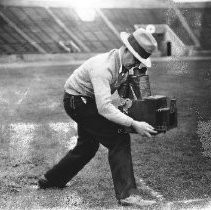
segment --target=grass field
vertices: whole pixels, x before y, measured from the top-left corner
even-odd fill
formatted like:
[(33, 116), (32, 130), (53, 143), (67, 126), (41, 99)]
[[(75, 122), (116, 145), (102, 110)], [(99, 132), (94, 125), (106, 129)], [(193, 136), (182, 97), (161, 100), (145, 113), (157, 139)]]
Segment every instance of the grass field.
[[(62, 102), (64, 82), (76, 66), (56, 66), (40, 67), (37, 63), (37, 67), (15, 68), (0, 68), (0, 195), (0, 208), (5, 209), (63, 209), (67, 208), (76, 209), (124, 209), (116, 204), (110, 171), (107, 158), (107, 149), (101, 147), (93, 160), (69, 183), (68, 187), (62, 190), (38, 190), (36, 186), (37, 180), (47, 169), (53, 165), (70, 149), (74, 147), (77, 133), (76, 124), (68, 117), (64, 111)], [(150, 77), (152, 93), (176, 97), (178, 108), (178, 128), (149, 139), (143, 138), (137, 135), (132, 135), (132, 152), (135, 174), (138, 186), (140, 186), (139, 178), (142, 178), (149, 186), (158, 191), (169, 201), (177, 201), (191, 199), (208, 199), (211, 195), (211, 147), (210, 143), (211, 137), (211, 62), (195, 61), (173, 61), (166, 63), (155, 63), (149, 73)], [(164, 209), (183, 209), (193, 206), (193, 202), (183, 202), (181, 206), (180, 202)], [(206, 207), (207, 203), (203, 202), (198, 204), (199, 208)]]

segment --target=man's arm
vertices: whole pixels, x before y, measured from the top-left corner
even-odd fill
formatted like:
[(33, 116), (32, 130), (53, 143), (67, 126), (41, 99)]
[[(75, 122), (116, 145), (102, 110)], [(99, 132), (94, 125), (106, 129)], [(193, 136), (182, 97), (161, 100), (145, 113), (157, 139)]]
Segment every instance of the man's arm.
[(91, 79), (94, 91), (95, 98), (97, 107), (99, 114), (103, 116), (109, 120), (118, 124), (125, 126), (131, 126), (133, 119), (130, 117), (124, 114), (117, 108), (112, 104), (111, 95), (111, 91), (109, 81), (109, 79), (105, 77), (99, 76), (95, 76), (95, 77)]
[(103, 78), (100, 76), (101, 77), (96, 77), (92, 79), (92, 83), (93, 85), (96, 103), (99, 114), (103, 116), (109, 120), (121, 125), (130, 127), (131, 125), (136, 131), (136, 132), (144, 136), (151, 137), (151, 134), (155, 134), (157, 133), (152, 126), (145, 122), (141, 122), (133, 120), (132, 118), (124, 114), (111, 103), (111, 92), (110, 88), (109, 81), (107, 78)]

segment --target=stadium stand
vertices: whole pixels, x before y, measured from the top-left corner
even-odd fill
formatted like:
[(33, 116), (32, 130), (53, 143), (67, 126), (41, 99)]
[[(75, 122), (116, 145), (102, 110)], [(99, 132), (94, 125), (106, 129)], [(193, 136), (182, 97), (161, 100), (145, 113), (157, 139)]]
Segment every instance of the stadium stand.
[(175, 10), (167, 5), (161, 8), (152, 7), (146, 8), (102, 8), (97, 12), (94, 20), (89, 22), (85, 22), (80, 19), (74, 8), (54, 7), (28, 6), (11, 6), (4, 3), (0, 7), (0, 22), (1, 26), (0, 30), (0, 54), (27, 54), (46, 53), (50, 54), (61, 53), (92, 52), (103, 52), (110, 49), (119, 47), (121, 43), (117, 34), (121, 31), (133, 32), (135, 24), (167, 24), (181, 40), (187, 46), (191, 46), (199, 52), (209, 54), (211, 47), (211, 39), (209, 35), (211, 30), (211, 26), (209, 21), (211, 14), (210, 12), (211, 8), (209, 4), (203, 5), (179, 4), (179, 10), (189, 25), (194, 35), (200, 41), (200, 46), (195, 47), (194, 43), (181, 20)]
[(200, 42), (201, 48), (201, 50), (207, 51), (211, 49), (211, 36), (210, 38), (211, 30), (211, 21), (210, 23), (211, 17), (211, 9), (208, 4), (203, 6), (205, 7), (201, 8), (187, 8), (181, 9), (181, 11), (184, 16), (187, 20), (194, 33), (198, 38)]
[[(57, 42), (61, 39), (62, 36), (65, 36), (65, 32), (61, 30), (56, 32), (54, 27), (56, 24), (52, 18), (48, 15), (45, 8), (27, 7), (7, 7), (7, 8), (3, 10), (3, 13), (19, 27), (25, 33), (33, 40), (37, 43), (48, 53), (62, 53)], [(56, 27), (59, 28), (59, 26)]]
[(101, 17), (97, 14), (95, 20), (91, 22), (85, 22), (81, 20), (80, 19), (77, 15), (77, 14), (73, 8), (51, 8), (51, 9), (57, 16), (68, 28), (70, 30), (81, 40), (85, 43), (92, 52), (102, 52), (106, 50), (110, 49), (113, 47), (117, 47), (120, 45), (120, 41), (118, 39), (103, 21)]
[(12, 54), (31, 53), (37, 53), (39, 52), (13, 28), (0, 16), (0, 26), (1, 24), (0, 31), (0, 41), (1, 45), (0, 50), (0, 54)]

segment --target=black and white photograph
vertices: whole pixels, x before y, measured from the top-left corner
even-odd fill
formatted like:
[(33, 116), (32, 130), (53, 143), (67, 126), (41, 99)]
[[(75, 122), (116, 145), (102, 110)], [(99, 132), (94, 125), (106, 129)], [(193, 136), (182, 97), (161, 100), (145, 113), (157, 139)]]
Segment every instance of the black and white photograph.
[(0, 210), (174, 210), (211, 210), (211, 0), (0, 0)]

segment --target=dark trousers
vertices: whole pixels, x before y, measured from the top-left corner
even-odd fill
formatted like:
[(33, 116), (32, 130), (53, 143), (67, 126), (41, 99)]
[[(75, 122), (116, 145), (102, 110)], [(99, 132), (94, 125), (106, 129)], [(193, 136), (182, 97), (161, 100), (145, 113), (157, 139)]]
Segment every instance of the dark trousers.
[(86, 103), (82, 100), (80, 96), (73, 96), (65, 93), (64, 98), (64, 107), (67, 113), (72, 119), (78, 123), (78, 139), (77, 144), (74, 149), (70, 151), (51, 169), (45, 174), (46, 178), (57, 186), (63, 186), (73, 178), (95, 155), (99, 147), (100, 143), (108, 148), (108, 158), (113, 180), (116, 198), (120, 199), (128, 197), (130, 193), (136, 191), (136, 185), (134, 177), (131, 154), (130, 137), (128, 133), (121, 132), (121, 127), (98, 114), (95, 100), (86, 98)]

